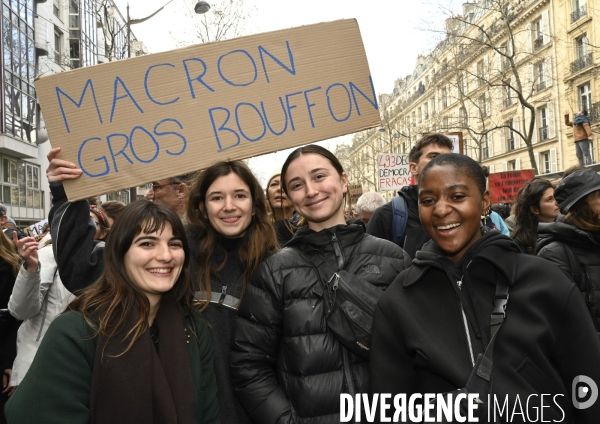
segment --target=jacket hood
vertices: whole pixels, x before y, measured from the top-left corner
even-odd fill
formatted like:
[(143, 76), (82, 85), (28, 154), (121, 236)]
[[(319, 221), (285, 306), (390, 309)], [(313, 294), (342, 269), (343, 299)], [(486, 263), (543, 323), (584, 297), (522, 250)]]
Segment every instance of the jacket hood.
[(581, 229), (569, 223), (564, 222), (564, 216), (560, 215), (554, 223), (538, 223), (538, 241), (536, 244), (535, 252), (538, 252), (542, 247), (555, 240), (575, 245), (592, 243), (598, 245), (600, 238), (589, 232)]
[[(500, 271), (511, 284), (514, 282), (516, 270), (515, 261), (515, 255), (521, 252), (519, 248), (511, 238), (502, 234), (497, 230), (490, 230), (486, 227), (482, 227), (482, 236), (463, 256), (459, 262), (464, 268), (472, 261), (476, 259), (481, 259), (486, 261)], [(431, 240), (424, 245), (422, 250), (418, 251), (413, 261), (413, 265), (408, 271), (403, 285), (406, 287), (415, 284), (423, 278), (430, 268), (436, 268), (445, 271), (444, 262), (447, 266), (450, 260), (434, 241)]]
[(409, 186), (405, 186), (397, 193), (402, 196), (407, 200), (407, 204), (410, 210), (414, 212), (418, 215), (418, 193), (419, 185), (411, 185)]

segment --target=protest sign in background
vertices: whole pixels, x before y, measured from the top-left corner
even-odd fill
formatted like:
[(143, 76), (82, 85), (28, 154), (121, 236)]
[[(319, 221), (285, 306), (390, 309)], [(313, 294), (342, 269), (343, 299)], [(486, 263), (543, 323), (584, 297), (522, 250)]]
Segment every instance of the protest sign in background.
[(412, 176), (410, 172), (409, 165), (408, 155), (404, 154), (382, 153), (378, 153), (378, 184), (379, 190), (398, 190), (403, 187), (412, 184)]
[(59, 158), (71, 161), (83, 170), (82, 178), (64, 182), (68, 197), (72, 201), (202, 169), (219, 160), (241, 159), (343, 135), (381, 125), (375, 93), (359, 29), (356, 20), (341, 20), (201, 45), (45, 76), (36, 81), (36, 89), (52, 145), (62, 148)]
[(357, 201), (363, 193), (363, 189), (361, 184), (349, 184), (348, 188), (351, 202), (353, 204), (357, 202)]
[(489, 184), (491, 200), (492, 203), (510, 203), (514, 202), (519, 190), (534, 178), (534, 170), (518, 170), (489, 174)]

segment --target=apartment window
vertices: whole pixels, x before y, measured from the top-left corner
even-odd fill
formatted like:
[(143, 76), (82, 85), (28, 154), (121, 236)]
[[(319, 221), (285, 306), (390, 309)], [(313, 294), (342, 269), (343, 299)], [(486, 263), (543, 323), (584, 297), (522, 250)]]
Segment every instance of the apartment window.
[(33, 9), (34, 4), (33, 0), (12, 0), (9, 6), (5, 0), (1, 6), (2, 10), (3, 45), (4, 99), (0, 113), (0, 119), (4, 119), (4, 133), (13, 137), (29, 143), (35, 143), (36, 139), (35, 123), (36, 119), (36, 109), (35, 90), (33, 84), (35, 76), (35, 51), (33, 23), (34, 18)]
[(572, 0), (572, 4), (571, 23), (577, 22), (577, 21), (586, 16), (587, 16), (587, 9), (586, 0)]
[(592, 55), (589, 51), (589, 41), (586, 33), (575, 39), (575, 54), (576, 60), (571, 63), (571, 72), (574, 73), (584, 69), (592, 65)]
[(509, 86), (505, 86), (503, 90), (504, 92), (504, 101), (505, 107), (509, 107), (513, 104), (512, 91)]
[(532, 29), (533, 45), (535, 51), (543, 46), (543, 44), (542, 19), (540, 18), (533, 22)]
[(507, 134), (507, 151), (510, 151), (515, 150), (516, 146), (515, 142), (514, 123), (514, 118), (511, 119), (506, 122), (508, 128), (506, 128)]
[(13, 206), (17, 206), (38, 209), (43, 208), (43, 197), (40, 188), (40, 167), (11, 157), (4, 156), (2, 159), (2, 179), (0, 183), (1, 189), (2, 203)]
[(418, 123), (422, 123), (422, 110), (420, 106), (418, 109)]
[(466, 108), (462, 107), (459, 110), (459, 126), (463, 128), (467, 128), (468, 124)]
[(447, 88), (444, 87), (442, 90), (442, 104), (444, 108), (447, 108), (448, 106), (448, 92)]
[(479, 61), (478, 61), (476, 67), (477, 65), (477, 67), (478, 87), (482, 87), (480, 86), (484, 85), (484, 61), (483, 59)]
[(55, 30), (54, 35), (54, 57), (55, 63), (60, 64), (61, 64), (62, 46), (62, 35), (59, 31)]
[(424, 109), (424, 117), (426, 120), (429, 119), (429, 110), (428, 103), (426, 102), (423, 107)]
[(78, 68), (84, 66), (89, 66), (97, 64), (97, 26), (96, 5), (95, 0), (69, 0), (69, 39), (71, 67)]
[(546, 174), (551, 172), (551, 168), (550, 153), (549, 151), (545, 151), (540, 153), (540, 162), (541, 170), (540, 170), (542, 174)]
[(53, 14), (60, 19), (60, 8), (59, 1), (61, 0), (53, 0)]
[(449, 117), (444, 117), (443, 120), (443, 125), (444, 125), (443, 129), (447, 130), (450, 129), (450, 124)]
[(490, 158), (490, 153), (489, 138), (487, 133), (485, 134), (484, 134), (482, 138), (483, 154), (483, 158), (486, 159)]
[(589, 82), (579, 87), (578, 86), (579, 102), (579, 110), (585, 110), (590, 111), (592, 106), (592, 99), (591, 86)]
[(481, 117), (485, 117), (489, 116), (489, 112), (486, 92), (478, 98), (478, 104), (480, 111)]
[(548, 111), (546, 106), (545, 106), (538, 109), (539, 129), (539, 137), (540, 141), (548, 140), (549, 138), (548, 115)]
[(129, 204), (130, 194), (129, 190), (123, 190), (114, 192), (107, 194), (107, 200), (110, 201), (119, 201), (126, 204)]
[(545, 68), (546, 64), (545, 60), (543, 60), (535, 65), (535, 71), (536, 75), (537, 87), (538, 92), (541, 91), (545, 90), (547, 86), (546, 77), (546, 70)]
[(512, 171), (517, 169), (516, 166), (516, 160), (511, 160), (513, 161), (508, 161), (507, 165), (507, 169), (508, 171)]

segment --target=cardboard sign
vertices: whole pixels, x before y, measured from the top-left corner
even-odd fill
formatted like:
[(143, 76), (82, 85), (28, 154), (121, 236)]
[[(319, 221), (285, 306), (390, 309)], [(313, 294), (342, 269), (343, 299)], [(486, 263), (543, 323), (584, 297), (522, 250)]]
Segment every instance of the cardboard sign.
[(351, 203), (356, 203), (356, 202), (360, 197), (363, 193), (363, 189), (361, 184), (349, 184), (348, 188), (351, 201)]
[[(462, 132), (451, 132), (447, 133), (439, 133), (447, 137), (451, 140), (453, 145), (452, 149), (452, 153), (458, 153), (463, 154), (463, 136)], [(424, 132), (423, 136), (434, 134), (435, 133), (428, 132)]]
[(80, 179), (63, 182), (68, 196), (71, 201), (203, 169), (220, 160), (241, 159), (293, 147), (363, 130), (381, 125), (376, 96), (358, 26), (356, 20), (341, 20), (206, 44), (114, 62), (43, 77), (36, 81), (36, 89), (52, 145), (62, 147), (59, 157), (74, 163), (84, 171)]
[(30, 226), (29, 229), (33, 237), (38, 237), (42, 234), (44, 227), (48, 222), (48, 221), (49, 220), (45, 219), (37, 223)]
[(410, 172), (408, 155), (404, 154), (382, 153), (378, 153), (378, 184), (379, 190), (392, 190), (396, 191), (405, 186), (412, 185), (412, 176)]
[(491, 199), (491, 203), (513, 203), (519, 190), (534, 178), (534, 170), (515, 170), (513, 171), (509, 171), (490, 174), (489, 179), (489, 184)]

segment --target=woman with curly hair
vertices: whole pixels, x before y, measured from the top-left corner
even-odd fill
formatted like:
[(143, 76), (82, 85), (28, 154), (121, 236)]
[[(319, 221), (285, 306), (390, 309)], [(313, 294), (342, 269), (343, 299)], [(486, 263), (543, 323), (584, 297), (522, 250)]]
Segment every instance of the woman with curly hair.
[(523, 253), (533, 253), (537, 238), (538, 224), (541, 222), (553, 222), (559, 214), (559, 209), (554, 196), (554, 186), (550, 181), (540, 178), (535, 178), (519, 191), (514, 209), (516, 227), (511, 236)]

